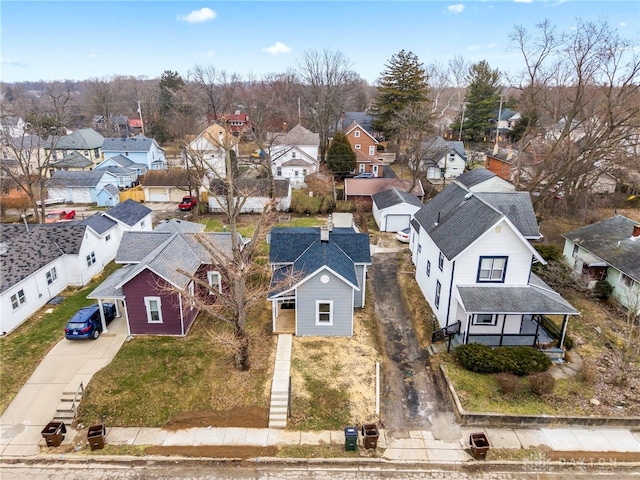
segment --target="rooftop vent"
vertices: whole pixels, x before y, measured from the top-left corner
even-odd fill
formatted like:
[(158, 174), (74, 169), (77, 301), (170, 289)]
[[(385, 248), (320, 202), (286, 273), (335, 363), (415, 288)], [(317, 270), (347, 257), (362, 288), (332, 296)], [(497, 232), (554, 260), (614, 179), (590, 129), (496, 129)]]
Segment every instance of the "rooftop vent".
[(321, 242), (326, 243), (330, 242), (329, 241), (329, 227), (330, 226), (326, 225), (325, 226), (321, 226), (320, 229)]

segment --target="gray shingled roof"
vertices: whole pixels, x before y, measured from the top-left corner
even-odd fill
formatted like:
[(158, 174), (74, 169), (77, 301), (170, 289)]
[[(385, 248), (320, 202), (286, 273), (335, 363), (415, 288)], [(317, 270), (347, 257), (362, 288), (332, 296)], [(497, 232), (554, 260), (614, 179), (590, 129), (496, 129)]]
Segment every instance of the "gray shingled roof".
[(53, 162), (51, 166), (55, 168), (83, 168), (88, 167), (93, 165), (93, 162), (81, 154), (76, 151), (74, 151), (64, 156), (62, 160), (54, 163)]
[(123, 234), (115, 259), (116, 263), (137, 263), (143, 260), (148, 254), (170, 238), (174, 232), (160, 232), (156, 231), (150, 232), (128, 231)]
[(572, 231), (563, 235), (566, 238), (577, 244), (583, 249), (600, 258), (612, 266), (635, 280), (640, 282), (640, 237), (632, 237), (633, 227), (640, 223), (620, 215), (612, 217)]
[(503, 214), (457, 184), (451, 183), (446, 188), (427, 203), (414, 215), (415, 219), (426, 231), (446, 257), (450, 260), (454, 258), (475, 241), (502, 218)]
[(176, 219), (170, 219), (161, 222), (155, 227), (154, 232), (164, 232), (191, 233), (199, 233), (204, 231), (205, 225), (198, 223), (184, 220)]
[(58, 187), (62, 188), (66, 187), (71, 188), (88, 188), (95, 187), (106, 173), (104, 170), (80, 171), (68, 171), (60, 170), (52, 173), (51, 177), (47, 182), (47, 186), (52, 187)]
[(460, 175), (455, 180), (463, 185), (468, 188), (472, 187), (496, 176), (496, 174), (485, 168), (481, 167), (479, 168), (475, 168)]
[(48, 139), (45, 143), (45, 148), (51, 148), (52, 143), (55, 150), (89, 150), (102, 147), (105, 138), (93, 129), (89, 128), (83, 128), (85, 129), (80, 129), (66, 136)]
[(106, 216), (101, 212), (99, 212), (77, 223), (79, 225), (85, 225), (90, 227), (97, 233), (101, 235), (107, 231), (115, 226), (117, 222), (110, 218)]
[(105, 212), (106, 215), (129, 226), (133, 226), (153, 211), (145, 206), (131, 199), (128, 199)]
[(134, 137), (114, 138), (105, 138), (102, 147), (103, 152), (148, 152), (151, 148), (153, 141), (154, 140), (143, 135), (138, 135)]
[(273, 140), (273, 145), (319, 145), (320, 141), (319, 133), (314, 133), (298, 124), (285, 134), (279, 133), (268, 133), (269, 138)]
[(416, 195), (398, 189), (394, 187), (388, 190), (377, 193), (372, 196), (373, 201), (379, 209), (381, 209), (404, 203), (414, 206), (421, 207), (422, 203)]
[(127, 278), (134, 267), (129, 265), (126, 265), (116, 270), (86, 297), (89, 299), (123, 299), (124, 296), (121, 285), (123, 279)]
[[(242, 178), (235, 180), (234, 184), (239, 196), (256, 197), (269, 197), (271, 185), (268, 179), (263, 179)], [(289, 190), (290, 179), (274, 179), (275, 198), (287, 197)], [(225, 195), (227, 186), (224, 180), (215, 179), (210, 182), (210, 192), (214, 195)]]
[(484, 200), (501, 212), (515, 225), (525, 238), (530, 239), (538, 239), (542, 238), (537, 221), (536, 215), (532, 205), (530, 193), (522, 191), (518, 192), (490, 192), (476, 193), (475, 195)]
[(84, 237), (86, 226), (68, 223), (70, 224), (52, 224), (30, 225), (28, 232), (23, 224), (3, 224), (0, 229), (0, 293), (4, 291), (23, 280), (64, 254), (78, 254)]
[(580, 313), (557, 293), (531, 285), (523, 286), (477, 286), (457, 286), (464, 309), (468, 313), (517, 314), (558, 314), (576, 315)]
[(117, 187), (112, 184), (106, 184), (103, 189), (113, 196), (115, 196), (119, 195), (120, 191)]

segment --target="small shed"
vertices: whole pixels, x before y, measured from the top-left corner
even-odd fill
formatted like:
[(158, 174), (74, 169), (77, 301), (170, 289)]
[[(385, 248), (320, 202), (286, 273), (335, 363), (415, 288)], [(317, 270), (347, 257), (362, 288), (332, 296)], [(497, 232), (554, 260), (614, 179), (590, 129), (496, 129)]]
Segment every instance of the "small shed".
[(99, 190), (96, 196), (97, 198), (97, 206), (101, 206), (114, 207), (120, 203), (120, 199), (119, 194), (120, 192), (118, 188), (112, 184), (106, 184), (103, 188)]
[(409, 227), (411, 218), (422, 207), (422, 203), (418, 197), (412, 193), (406, 192), (394, 187), (394, 188), (377, 193), (372, 196), (372, 213), (380, 231), (385, 232), (396, 232)]

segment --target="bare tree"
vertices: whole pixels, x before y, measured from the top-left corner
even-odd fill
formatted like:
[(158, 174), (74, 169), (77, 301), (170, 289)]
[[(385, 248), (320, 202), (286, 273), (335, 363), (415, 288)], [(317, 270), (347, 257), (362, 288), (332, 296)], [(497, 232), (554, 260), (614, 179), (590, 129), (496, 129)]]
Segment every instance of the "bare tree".
[(337, 124), (344, 106), (360, 80), (359, 76), (351, 70), (351, 63), (342, 53), (325, 49), (321, 52), (312, 50), (305, 53), (298, 66), (298, 73), (305, 88), (303, 101), (312, 126), (320, 135), (320, 147), (319, 151), (321, 159), (325, 158), (329, 143), (330, 134)]
[(590, 199), (589, 195), (600, 176), (627, 162), (632, 148), (637, 144), (637, 132), (640, 125), (640, 104), (637, 100), (640, 86), (640, 62), (630, 43), (611, 30), (606, 22), (581, 22), (571, 35), (558, 36), (547, 21), (537, 26), (537, 35), (531, 36), (523, 27), (517, 27), (512, 37), (525, 58), (526, 71), (522, 78), (521, 107), (529, 123), (521, 141), (521, 151), (527, 149), (533, 163), (525, 166), (521, 154), (516, 159), (516, 184), (526, 180), (529, 188), (539, 193), (535, 200), (537, 207), (543, 210), (551, 208), (560, 192), (564, 201), (588, 207)]
[(194, 84), (197, 97), (204, 111), (202, 113), (208, 117), (208, 123), (219, 122), (223, 115), (231, 113), (236, 110), (237, 105), (236, 101), (237, 93), (240, 83), (240, 78), (235, 74), (230, 74), (223, 70), (218, 70), (211, 65), (207, 66), (196, 65), (187, 77)]

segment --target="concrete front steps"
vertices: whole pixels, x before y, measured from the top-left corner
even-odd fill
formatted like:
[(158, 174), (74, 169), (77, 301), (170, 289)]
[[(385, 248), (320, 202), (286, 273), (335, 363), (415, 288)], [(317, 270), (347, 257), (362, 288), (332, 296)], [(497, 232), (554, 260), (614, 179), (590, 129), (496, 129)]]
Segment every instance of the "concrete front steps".
[(83, 383), (81, 382), (76, 391), (69, 391), (70, 384), (67, 386), (67, 390), (63, 392), (60, 402), (52, 421), (60, 422), (64, 422), (67, 424), (71, 424), (75, 418), (75, 412), (83, 397), (84, 389)]
[(292, 341), (292, 334), (279, 334), (278, 339), (271, 393), (271, 398), (269, 416), (269, 428), (286, 428), (287, 424), (289, 399), (290, 369)]

